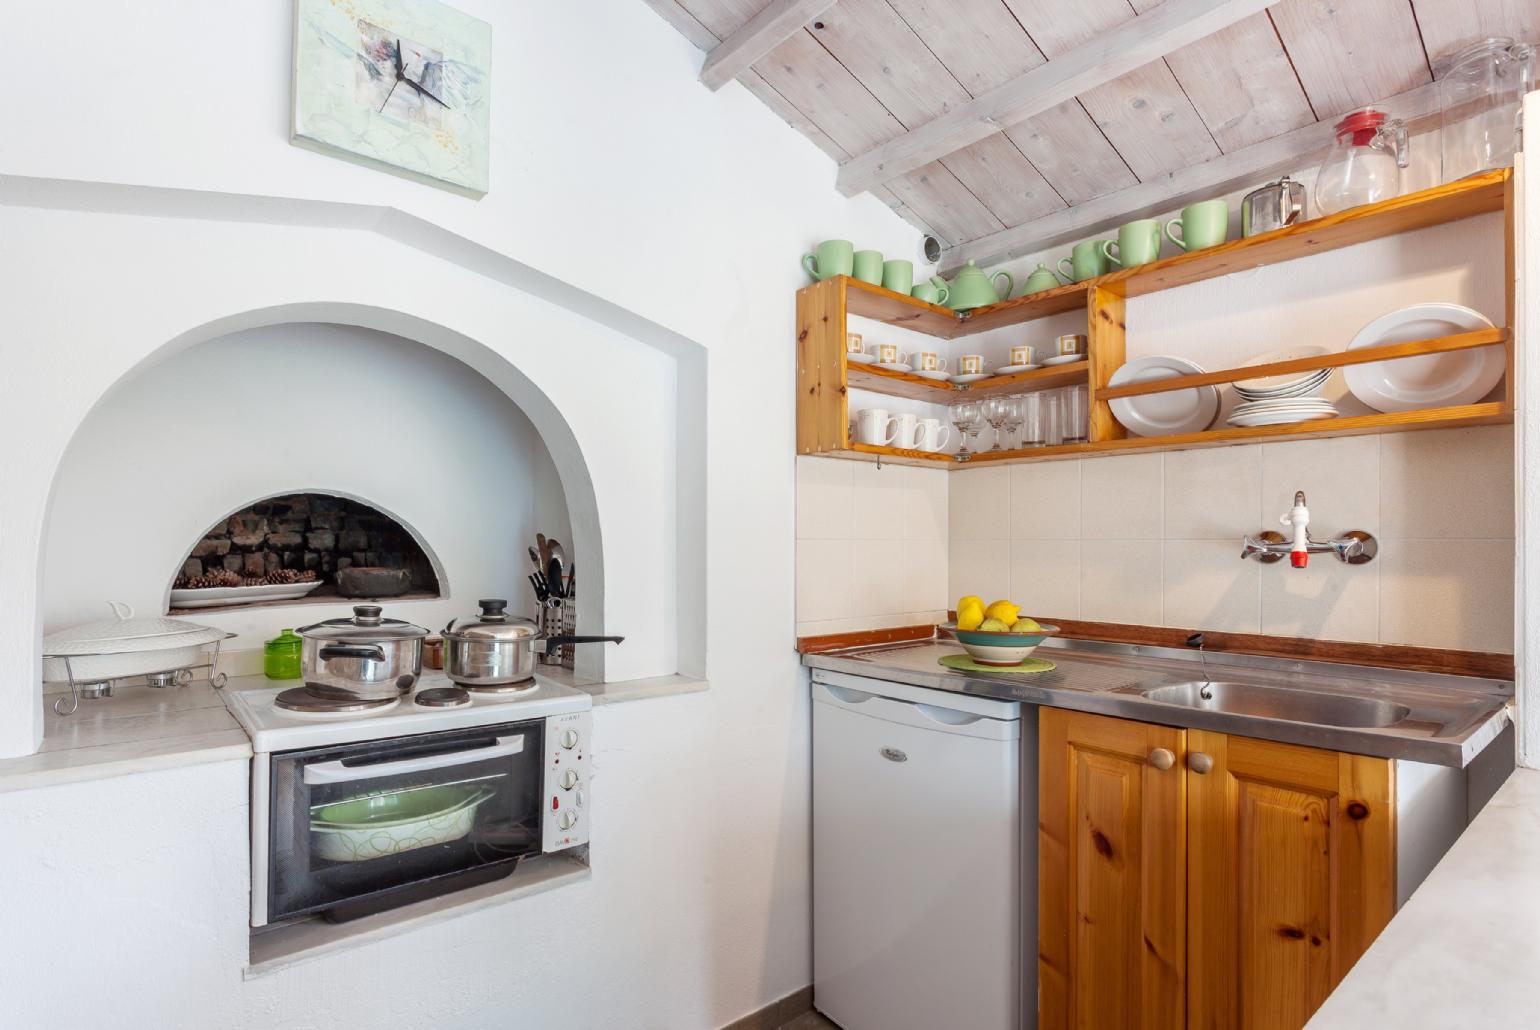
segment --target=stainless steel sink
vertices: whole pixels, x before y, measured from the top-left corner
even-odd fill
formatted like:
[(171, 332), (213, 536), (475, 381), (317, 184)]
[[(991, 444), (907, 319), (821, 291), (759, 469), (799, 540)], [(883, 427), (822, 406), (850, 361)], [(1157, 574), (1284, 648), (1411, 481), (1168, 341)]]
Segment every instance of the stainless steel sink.
[[(1202, 710), (1339, 727), (1366, 728), (1394, 726), (1412, 714), (1407, 706), (1382, 700), (1233, 682), (1193, 680), (1144, 690), (1141, 695), (1149, 700)], [(1210, 699), (1202, 696), (1204, 686), (1209, 687)]]

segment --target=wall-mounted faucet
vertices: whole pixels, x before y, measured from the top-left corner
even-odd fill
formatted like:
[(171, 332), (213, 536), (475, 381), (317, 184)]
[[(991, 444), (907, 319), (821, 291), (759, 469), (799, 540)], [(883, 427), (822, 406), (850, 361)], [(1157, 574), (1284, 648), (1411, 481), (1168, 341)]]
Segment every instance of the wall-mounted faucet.
[(1242, 559), (1253, 557), (1264, 563), (1274, 563), (1287, 555), (1295, 568), (1307, 568), (1310, 553), (1331, 553), (1345, 563), (1358, 565), (1371, 561), (1377, 555), (1377, 540), (1365, 531), (1353, 530), (1323, 542), (1313, 541), (1308, 532), (1310, 516), (1304, 491), (1295, 493), (1293, 506), (1280, 517), (1280, 524), (1291, 527), (1292, 539), (1274, 531), (1263, 532), (1256, 538), (1248, 536), (1243, 539)]

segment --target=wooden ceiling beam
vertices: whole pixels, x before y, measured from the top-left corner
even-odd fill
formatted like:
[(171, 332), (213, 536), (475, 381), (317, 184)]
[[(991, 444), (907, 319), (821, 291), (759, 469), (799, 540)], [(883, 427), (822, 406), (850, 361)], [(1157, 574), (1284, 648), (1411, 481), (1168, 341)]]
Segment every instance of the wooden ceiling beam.
[[(1213, 198), (1284, 173), (1299, 171), (1303, 164), (1316, 161), (1333, 140), (1333, 126), (1342, 116), (1337, 115), (1172, 173), (946, 250), (941, 263), (947, 274), (971, 260), (983, 265), (1014, 258), (1071, 242), (1077, 242), (1135, 219), (1164, 214), (1196, 201)], [(1440, 112), (1436, 83), (1428, 83), (1372, 105), (1406, 121), (1414, 130), (1421, 127)]]
[(772, 0), (746, 23), (710, 50), (700, 71), (700, 81), (713, 91), (734, 80), (813, 19), (833, 6), (836, 0)]
[(837, 188), (848, 197), (863, 192), (1046, 111), (1259, 12), (1279, 0), (1167, 0), (1161, 6), (1128, 21), (1061, 56), (1040, 65), (916, 128), (842, 163), (837, 178)]

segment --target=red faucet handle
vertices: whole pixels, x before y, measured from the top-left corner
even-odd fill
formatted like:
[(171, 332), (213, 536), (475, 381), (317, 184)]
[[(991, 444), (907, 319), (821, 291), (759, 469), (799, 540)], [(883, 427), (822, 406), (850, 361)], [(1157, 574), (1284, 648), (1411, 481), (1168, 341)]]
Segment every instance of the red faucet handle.
[(1290, 557), (1292, 566), (1295, 568), (1303, 569), (1307, 567), (1309, 558), (1308, 552), (1304, 551), (1291, 551)]

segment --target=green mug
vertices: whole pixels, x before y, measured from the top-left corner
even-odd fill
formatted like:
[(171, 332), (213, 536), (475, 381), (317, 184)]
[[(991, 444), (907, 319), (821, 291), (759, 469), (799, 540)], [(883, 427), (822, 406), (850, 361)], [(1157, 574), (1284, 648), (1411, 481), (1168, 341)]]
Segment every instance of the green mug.
[[(1072, 256), (1059, 259), (1058, 266), (1061, 275), (1072, 282), (1082, 282), (1109, 272), (1109, 263), (1101, 249), (1103, 241), (1097, 240), (1078, 242), (1072, 249)], [(1069, 269), (1064, 268), (1069, 263)]]
[[(1183, 208), (1178, 218), (1168, 221), (1165, 226), (1165, 235), (1184, 252), (1218, 245), (1226, 241), (1228, 228), (1228, 208), (1225, 200), (1207, 200)], [(1175, 235), (1174, 228), (1181, 228), (1181, 236)]]
[(908, 260), (894, 259), (884, 262), (882, 268), (881, 285), (888, 290), (907, 295), (911, 292), (913, 285), (913, 262)]
[(882, 280), (884, 263), (882, 253), (874, 250), (861, 250), (854, 253), (852, 263), (852, 276), (859, 280), (876, 285), (880, 285)]
[(828, 240), (818, 244), (813, 253), (804, 255), (802, 259), (802, 267), (813, 280), (820, 281), (839, 275), (851, 275), (853, 271), (853, 244), (847, 240)]
[(949, 297), (949, 287), (941, 280), (938, 284), (939, 277), (934, 277), (929, 281), (915, 285), (910, 292), (913, 297), (929, 304), (938, 305), (945, 304)]
[[(1100, 248), (1102, 255), (1112, 264), (1121, 268), (1135, 267), (1158, 259), (1161, 240), (1161, 223), (1155, 219), (1141, 219), (1120, 227), (1116, 241), (1102, 241)], [(1113, 247), (1118, 248), (1116, 257), (1112, 252)]]

